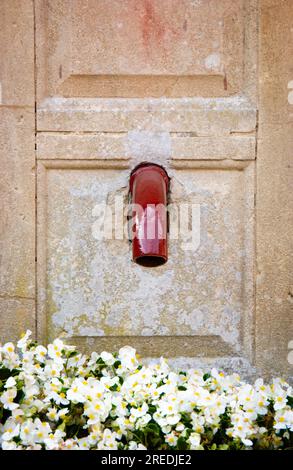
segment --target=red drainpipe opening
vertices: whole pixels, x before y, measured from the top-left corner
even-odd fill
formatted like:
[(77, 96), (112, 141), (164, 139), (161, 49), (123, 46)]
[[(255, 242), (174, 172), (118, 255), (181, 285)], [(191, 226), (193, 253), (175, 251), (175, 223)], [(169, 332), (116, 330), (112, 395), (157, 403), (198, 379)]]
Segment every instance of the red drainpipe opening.
[(149, 267), (153, 267), (161, 265), (167, 262), (168, 257), (167, 236), (168, 227), (167, 216), (167, 209), (169, 185), (170, 178), (164, 168), (156, 163), (140, 163), (131, 173), (130, 178), (131, 211), (132, 231), (132, 243), (133, 261), (143, 266)]

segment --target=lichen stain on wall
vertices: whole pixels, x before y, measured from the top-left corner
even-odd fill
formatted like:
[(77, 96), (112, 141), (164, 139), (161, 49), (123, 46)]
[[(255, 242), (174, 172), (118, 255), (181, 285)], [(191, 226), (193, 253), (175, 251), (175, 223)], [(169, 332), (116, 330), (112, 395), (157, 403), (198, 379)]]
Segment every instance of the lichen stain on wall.
[(49, 331), (51, 336), (64, 332), (70, 336), (116, 336), (133, 335), (138, 336), (167, 335), (218, 335), (236, 350), (240, 349), (240, 319), (242, 310), (243, 256), (242, 219), (238, 216), (242, 213), (243, 196), (241, 190), (241, 172), (172, 170), (171, 201), (176, 204), (188, 201), (201, 205), (201, 244), (196, 252), (185, 251), (182, 247), (182, 240), (169, 240), (169, 260), (166, 265), (153, 269), (140, 267), (132, 262), (129, 240), (95, 240), (92, 235), (91, 227), (94, 222), (91, 209), (99, 202), (114, 202), (115, 194), (122, 194), (127, 198), (129, 172), (118, 170), (94, 170), (88, 171), (64, 170), (51, 170), (48, 179), (49, 198), (48, 243), (48, 288), (51, 298), (49, 310)]

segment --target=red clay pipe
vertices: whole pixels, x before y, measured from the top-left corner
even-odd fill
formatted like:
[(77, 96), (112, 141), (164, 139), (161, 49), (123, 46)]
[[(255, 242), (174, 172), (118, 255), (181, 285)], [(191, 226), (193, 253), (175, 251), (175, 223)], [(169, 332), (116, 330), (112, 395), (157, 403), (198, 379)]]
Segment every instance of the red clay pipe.
[(142, 163), (133, 170), (130, 177), (130, 190), (132, 206), (132, 239), (133, 261), (143, 266), (152, 267), (158, 266), (163, 264), (168, 260), (167, 241), (167, 199), (170, 179), (163, 167), (159, 165), (151, 163)]

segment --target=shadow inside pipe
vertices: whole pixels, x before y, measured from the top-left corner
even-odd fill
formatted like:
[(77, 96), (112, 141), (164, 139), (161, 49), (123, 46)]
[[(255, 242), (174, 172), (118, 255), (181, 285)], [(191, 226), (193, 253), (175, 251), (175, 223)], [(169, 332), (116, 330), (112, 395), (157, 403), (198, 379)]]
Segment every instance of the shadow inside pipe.
[(141, 256), (136, 258), (135, 261), (138, 264), (145, 267), (156, 267), (162, 265), (166, 263), (167, 259), (161, 256), (150, 255), (152, 256), (146, 255), (148, 256)]

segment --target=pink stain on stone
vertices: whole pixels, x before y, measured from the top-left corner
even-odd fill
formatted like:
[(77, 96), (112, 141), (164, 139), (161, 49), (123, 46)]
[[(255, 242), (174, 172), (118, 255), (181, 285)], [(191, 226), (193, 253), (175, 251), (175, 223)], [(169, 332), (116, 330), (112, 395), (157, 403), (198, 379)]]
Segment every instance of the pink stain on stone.
[(174, 29), (166, 19), (162, 19), (158, 13), (155, 8), (155, 0), (143, 0), (143, 4), (142, 23), (141, 27), (142, 33), (143, 43), (146, 50), (149, 54), (152, 45), (156, 47), (161, 46), (166, 54), (167, 49), (166, 45), (167, 41), (172, 39), (167, 37), (170, 32), (173, 38), (178, 36), (178, 32)]

